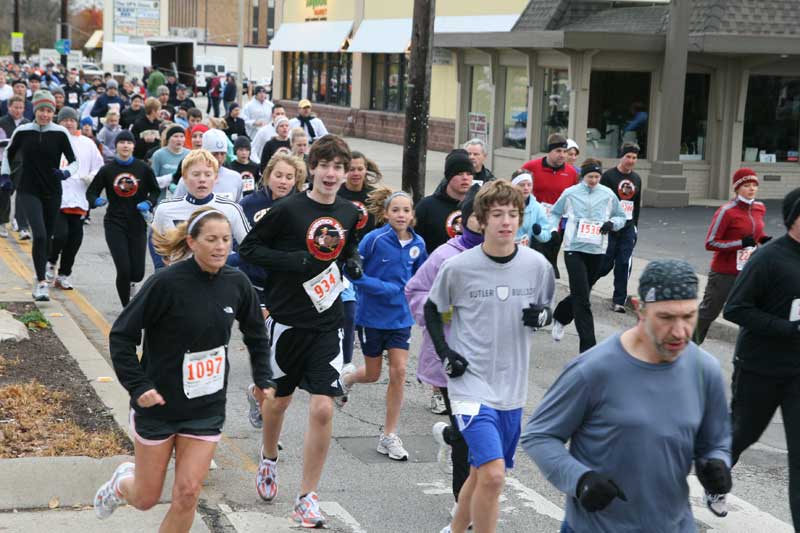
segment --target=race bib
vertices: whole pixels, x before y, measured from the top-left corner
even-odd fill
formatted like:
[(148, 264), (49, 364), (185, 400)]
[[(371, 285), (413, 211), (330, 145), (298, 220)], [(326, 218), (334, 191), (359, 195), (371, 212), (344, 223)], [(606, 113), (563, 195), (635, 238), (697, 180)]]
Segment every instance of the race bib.
[(634, 211), (634, 202), (630, 200), (621, 200), (620, 205), (625, 214), (626, 220), (632, 220)]
[(334, 262), (317, 276), (303, 283), (303, 287), (317, 310), (320, 314), (331, 307), (345, 287), (343, 283), (339, 269), (336, 263)]
[(245, 192), (249, 192), (254, 190), (255, 186), (255, 182), (254, 178), (250, 177), (248, 178), (244, 178), (242, 179), (243, 185), (243, 191)]
[(120, 109), (120, 104), (118, 103), (109, 103), (108, 106), (109, 111), (113, 111), (114, 112), (119, 113)]
[(544, 208), (546, 216), (548, 217), (550, 216), (553, 205), (548, 203), (540, 202), (540, 205)]
[(602, 235), (600, 231), (602, 224), (601, 222), (581, 219), (578, 222), (575, 239), (580, 242), (591, 244), (600, 245), (602, 242)]
[(737, 271), (743, 270), (751, 255), (755, 251), (756, 247), (746, 247), (741, 249), (737, 250), (736, 257), (736, 265)]
[(78, 97), (77, 93), (71, 92), (68, 95), (68, 103), (73, 104), (77, 104), (78, 102)]
[(224, 383), (226, 354), (224, 345), (210, 350), (198, 352), (187, 352), (184, 356), (182, 367), (183, 373), (183, 386), (186, 397), (191, 399), (215, 393), (223, 388)]
[(790, 311), (789, 320), (794, 321), (800, 320), (800, 298), (793, 300)]

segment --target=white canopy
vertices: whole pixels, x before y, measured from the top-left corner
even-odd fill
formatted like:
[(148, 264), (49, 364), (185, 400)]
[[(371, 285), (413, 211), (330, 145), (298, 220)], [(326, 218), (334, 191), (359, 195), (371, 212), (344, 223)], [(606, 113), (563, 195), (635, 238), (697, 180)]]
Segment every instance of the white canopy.
[(151, 47), (148, 45), (140, 44), (120, 43), (108, 41), (103, 41), (102, 63), (108, 65), (124, 65), (128, 67), (147, 67), (152, 64), (151, 55)]
[(269, 51), (323, 52), (336, 52), (340, 51), (351, 31), (353, 24), (352, 20), (346, 21), (317, 21), (297, 23), (282, 23), (270, 44)]
[(377, 53), (386, 53), (390, 54), (405, 53), (410, 44), (412, 28), (412, 18), (396, 18), (394, 19), (366, 19), (362, 21), (348, 49), (349, 52)]
[(514, 27), (520, 15), (518, 14), (509, 14), (507, 15), (469, 16), (440, 16), (435, 18), (434, 25), (434, 33), (479, 33), (508, 32)]

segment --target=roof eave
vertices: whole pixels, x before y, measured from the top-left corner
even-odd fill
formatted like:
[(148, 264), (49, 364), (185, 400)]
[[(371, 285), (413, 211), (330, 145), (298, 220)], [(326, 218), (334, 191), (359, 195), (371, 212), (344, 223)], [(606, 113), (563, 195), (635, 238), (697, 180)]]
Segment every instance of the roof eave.
[(463, 33), (440, 33), (434, 35), (434, 47), (458, 49), (463, 48), (534, 48), (539, 49), (564, 48), (564, 34), (560, 31), (513, 31), (509, 32)]
[(724, 34), (703, 33), (705, 34), (695, 34), (690, 36), (690, 51), (714, 54), (740, 54), (744, 55), (757, 54), (782, 54), (797, 55), (800, 48), (800, 36), (780, 36), (758, 35)]
[(660, 52), (664, 50), (666, 45), (666, 36), (662, 34), (655, 34), (615, 32), (571, 31), (565, 31), (564, 36), (564, 48), (576, 49), (619, 50), (654, 52)]

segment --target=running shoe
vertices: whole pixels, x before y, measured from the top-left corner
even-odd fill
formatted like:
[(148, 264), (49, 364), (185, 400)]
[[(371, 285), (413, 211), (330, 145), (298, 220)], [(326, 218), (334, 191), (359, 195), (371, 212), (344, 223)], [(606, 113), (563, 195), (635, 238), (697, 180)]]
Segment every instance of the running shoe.
[(119, 465), (108, 482), (104, 483), (97, 491), (94, 500), (94, 509), (97, 517), (102, 520), (107, 518), (121, 505), (126, 503), (119, 492), (119, 484), (121, 480), (134, 476), (135, 464), (130, 462), (126, 462)]
[(11, 221), (11, 225), (12, 231), (17, 232), (19, 231), (19, 227), (17, 222), (15, 218)]
[(619, 304), (612, 304), (611, 306), (611, 310), (617, 313), (624, 314), (626, 313), (626, 310), (624, 306)]
[(551, 333), (553, 340), (557, 342), (561, 341), (564, 335), (565, 331), (565, 326), (556, 320), (553, 320), (552, 330)]
[(29, 230), (25, 229), (21, 229), (19, 232), (19, 240), (30, 240), (31, 238), (31, 234)]
[(39, 282), (37, 281), (33, 291), (32, 296), (35, 301), (49, 301), (49, 289), (47, 281), (43, 281)]
[(0, 224), (0, 238), (7, 238), (9, 237), (9, 233), (7, 228), (5, 224)]
[(402, 441), (397, 435), (393, 433), (386, 435), (382, 433), (379, 439), (377, 449), (378, 453), (386, 455), (391, 459), (398, 461), (408, 461), (408, 452), (404, 449)]
[(446, 526), (439, 532), (442, 533), (451, 533), (451, 529), (450, 525)]
[(719, 517), (725, 517), (728, 513), (728, 508), (726, 498), (726, 494), (716, 494), (705, 492), (705, 502), (709, 510), (715, 515)]
[(334, 397), (334, 400), (337, 407), (342, 408), (345, 406), (348, 401), (349, 395), (354, 384), (346, 385), (345, 376), (356, 372), (357, 368), (351, 362), (343, 367), (340, 378), (340, 382), (344, 393), (340, 396)]
[(54, 282), (56, 286), (63, 290), (73, 290), (74, 287), (71, 282), (69, 276), (59, 275)]
[(277, 461), (272, 461), (263, 457), (263, 447), (261, 447), (260, 461), (256, 479), (256, 486), (258, 494), (262, 500), (269, 502), (273, 501), (278, 492), (277, 477)]
[(248, 418), (251, 425), (255, 428), (259, 429), (263, 427), (263, 423), (260, 406), (255, 396), (254, 390), (255, 388), (255, 384), (250, 384), (247, 389), (246, 394), (249, 406), (248, 413)]
[(48, 261), (46, 267), (45, 278), (47, 282), (52, 284), (55, 280), (56, 276), (56, 265)]
[(444, 422), (438, 422), (433, 425), (432, 431), (434, 439), (439, 446), (437, 454), (437, 461), (441, 471), (446, 474), (452, 474), (453, 470), (452, 461), (452, 448), (444, 441), (444, 432), (448, 426), (448, 424)]
[(292, 517), (295, 521), (299, 523), (301, 527), (310, 528), (325, 528), (326, 524), (326, 519), (322, 514), (319, 507), (319, 497), (315, 492), (311, 492), (302, 497), (298, 496), (295, 501), (294, 509)]
[(446, 403), (445, 403), (443, 395), (439, 391), (435, 391), (432, 395), (430, 402), (430, 409), (433, 414), (441, 415), (447, 413)]

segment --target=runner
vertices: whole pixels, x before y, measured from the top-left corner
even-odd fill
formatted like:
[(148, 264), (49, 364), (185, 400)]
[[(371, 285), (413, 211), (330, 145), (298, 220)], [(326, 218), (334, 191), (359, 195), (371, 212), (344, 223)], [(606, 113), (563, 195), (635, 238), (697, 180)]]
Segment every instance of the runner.
[(724, 493), (731, 489), (730, 460), (730, 422), (727, 414), (721, 369), (717, 360), (689, 341), (697, 318), (697, 277), (689, 264), (683, 261), (659, 260), (649, 263), (641, 277), (635, 309), (639, 321), (633, 328), (614, 336), (569, 362), (527, 423), (522, 438), (522, 446), (550, 482), (566, 494), (566, 516), (561, 533), (590, 532), (654, 531), (693, 532), (697, 529), (691, 511), (687, 478), (695, 461), (695, 472), (703, 487)]
[(291, 142), (289, 136), (289, 120), (284, 116), (279, 116), (275, 122), (275, 136), (267, 141), (259, 155), (260, 167), (263, 172), (272, 156), (281, 148), (285, 148), (290, 151), (291, 149)]
[[(7, 101), (2, 102), (8, 105), (8, 113), (0, 118), (0, 130), (2, 130), (3, 144), (2, 152), (4, 153), (15, 130), (20, 126), (29, 122), (23, 115), (25, 107), (25, 101), (23, 96), (14, 94)], [(14, 180), (9, 180), (0, 190), (0, 237), (7, 238), (9, 233), (5, 225), (10, 221), (11, 205), (11, 199), (15, 186)], [(17, 205), (15, 212), (14, 222), (20, 233), (20, 240), (24, 240), (22, 234), (23, 230), (30, 236), (21, 208)], [(15, 204), (19, 197), (18, 194), (15, 198)], [(0, 160), (4, 157), (0, 154)]]
[[(97, 518), (106, 519), (121, 505), (126, 503), (140, 510), (150, 509), (158, 503), (171, 457), (175, 454), (175, 476), (170, 507), (161, 525), (160, 531), (189, 531), (194, 520), (198, 499), (224, 425), (227, 381), (230, 368), (228, 348), (233, 320), (237, 320), (249, 353), (253, 379), (264, 397), (273, 399), (275, 388), (268, 359), (269, 347), (256, 296), (245, 276), (225, 263), (232, 242), (230, 226), (224, 215), (209, 207), (193, 214), (189, 221), (158, 240), (159, 252), (168, 256), (191, 253), (192, 258), (157, 273), (148, 279), (141, 292), (116, 320), (109, 336), (111, 357), (118, 378), (131, 396), (130, 426), (134, 436), (135, 462), (119, 464), (110, 480), (100, 487), (93, 501)], [(141, 363), (137, 355), (137, 347), (143, 334), (144, 338)]]
[(161, 108), (161, 103), (155, 98), (150, 97), (145, 101), (144, 110), (144, 116), (135, 121), (131, 129), (135, 139), (136, 145), (134, 157), (144, 160), (146, 153), (151, 149), (159, 146), (160, 142), (159, 133), (159, 128), (161, 121), (159, 118), (159, 112)]
[[(93, 141), (82, 136), (78, 128), (78, 115), (74, 108), (66, 106), (58, 113), (57, 122), (69, 132), (71, 146), (78, 162), (79, 171), (75, 176), (71, 176), (62, 182), (62, 196), (60, 210), (53, 237), (46, 272), (46, 279), (63, 290), (72, 290), (73, 286), (70, 278), (76, 255), (82, 243), (83, 237), (83, 218), (89, 211), (89, 204), (86, 197), (87, 188), (98, 171), (103, 165), (103, 160)], [(56, 264), (58, 268), (58, 274), (56, 277)]]
[(313, 144), (309, 158), (315, 184), (311, 191), (291, 196), (276, 205), (262, 218), (240, 246), (240, 255), (248, 262), (261, 266), (267, 271), (266, 300), (270, 315), (268, 329), (272, 344), (272, 362), (278, 386), (275, 401), (262, 404), (263, 428), (263, 443), (256, 483), (259, 495), (263, 500), (272, 501), (278, 492), (277, 477), (278, 441), (285, 413), (296, 387), (311, 393), (308, 426), (304, 441), (303, 470), (299, 496), (295, 500), (293, 518), (304, 527), (323, 527), (326, 521), (319, 509), (319, 499), (316, 492), (331, 440), (334, 397), (342, 394), (340, 379), (342, 360), (340, 335), (343, 316), (340, 294), (344, 287), (336, 259), (345, 262), (344, 271), (353, 279), (359, 278), (360, 262), (354, 236), (359, 218), (358, 210), (349, 202), (336, 196), (350, 160), (350, 150), (339, 136), (327, 135)]
[(96, 136), (96, 140), (101, 144), (101, 148), (103, 153), (104, 161), (109, 162), (114, 156), (116, 143), (115, 142), (116, 136), (122, 129), (120, 125), (120, 116), (116, 111), (110, 110), (105, 116), (105, 123)]
[(234, 142), (241, 137), (247, 138), (246, 128), (244, 120), (240, 116), (241, 112), (241, 108), (239, 104), (235, 102), (232, 102), (225, 117), (225, 121), (227, 126), (225, 133), (233, 143)]
[[(86, 193), (89, 205), (95, 208), (109, 204), (104, 219), (104, 229), (106, 242), (112, 257), (116, 271), (116, 287), (121, 304), (125, 307), (134, 293), (136, 284), (144, 278), (147, 241), (147, 223), (144, 217), (149, 217), (151, 209), (156, 205), (160, 189), (151, 168), (133, 156), (135, 142), (132, 132), (124, 130), (118, 134), (116, 141), (116, 155), (113, 161), (105, 165), (97, 172)], [(107, 199), (99, 196), (105, 190)]]
[[(468, 193), (463, 202), (459, 205), (464, 223), (462, 234), (451, 239), (434, 251), (405, 286), (405, 293), (410, 309), (417, 324), (422, 330), (422, 341), (416, 374), (418, 380), (434, 387), (440, 394), (445, 408), (443, 413), (448, 415), (451, 423), (438, 422), (433, 425), (433, 435), (439, 446), (437, 457), (440, 467), (446, 474), (452, 474), (452, 490), (457, 503), (461, 488), (469, 475), (468, 448), (458, 428), (457, 421), (453, 415), (447, 387), (447, 376), (425, 327), (424, 305), (428, 298), (431, 287), (443, 263), (448, 259), (483, 243), (483, 238), (477, 218), (473, 213), (474, 199), (481, 186), (474, 184)], [(450, 323), (444, 323), (444, 333), (450, 338)], [(455, 513), (455, 505), (450, 516)]]
[(173, 176), (179, 167), (181, 162), (190, 151), (184, 146), (185, 142), (185, 130), (181, 127), (177, 125), (172, 125), (167, 128), (164, 134), (164, 139), (162, 143), (162, 147), (155, 152), (153, 156), (151, 165), (158, 182), (159, 186), (162, 191), (159, 197), (160, 202), (166, 197), (164, 191), (172, 181)]
[(580, 168), (578, 165), (578, 159), (580, 155), (580, 149), (578, 144), (572, 139), (567, 139), (566, 163), (573, 167), (578, 175), (580, 175)]
[(413, 231), (413, 201), (408, 193), (383, 188), (370, 192), (370, 210), (376, 220), (386, 221), (384, 225), (366, 234), (359, 243), (359, 253), (363, 261), (363, 276), (353, 281), (359, 292), (355, 321), (366, 365), (357, 368), (351, 363), (343, 368), (341, 380), (344, 394), (336, 399), (338, 406), (343, 407), (355, 383), (374, 383), (380, 378), (384, 351), (388, 351), (389, 379), (386, 395), (386, 412), (382, 432), (378, 439), (377, 451), (393, 460), (406, 461), (409, 456), (397, 432), (403, 397), (413, 319), (403, 292), (406, 282), (412, 277), (427, 258), (424, 241)]
[(250, 160), (251, 146), (250, 139), (245, 135), (237, 137), (234, 143), (234, 151), (236, 158), (225, 166), (241, 175), (242, 183), (242, 193), (243, 197), (250, 195), (256, 191), (256, 177), (262, 174), (259, 170), (259, 165)]
[(492, 172), (484, 164), (487, 155), (487, 147), (485, 142), (478, 138), (472, 138), (461, 147), (468, 152), (470, 160), (473, 164), (474, 174), (474, 181), (484, 184), (496, 179)]
[(124, 129), (128, 129), (139, 119), (145, 115), (144, 106), (144, 99), (140, 94), (134, 93), (130, 98), (130, 106), (121, 113), (120, 120), (120, 126)]
[(460, 233), (461, 227), (458, 205), (464, 198), (472, 185), (474, 168), (467, 152), (462, 149), (455, 149), (449, 153), (445, 160), (444, 177), (433, 194), (422, 199), (416, 207), (415, 215), (416, 219), (415, 230), (426, 241), (426, 252), (430, 255), (435, 249)]
[[(508, 181), (496, 180), (483, 187), (475, 197), (474, 210), (484, 236), (483, 243), (446, 261), (438, 272), (424, 310), (426, 326), (440, 359), (446, 364), (451, 405), (460, 430), (469, 447), (470, 474), (461, 489), (455, 517), (441, 533), (464, 533), (471, 521), (479, 533), (493, 533), (497, 527), (499, 499), (503, 489), (506, 470), (513, 468), (515, 451), (519, 438), (522, 409), (526, 402), (530, 352), (531, 330), (545, 326), (550, 320), (555, 284), (552, 268), (540, 254), (515, 244), (515, 238), (524, 209), (523, 197)], [(445, 339), (442, 314), (453, 312), (449, 339)]]
[[(795, 401), (800, 380), (800, 365), (797, 358), (800, 341), (800, 210), (800, 187), (788, 193), (783, 200), (782, 215), (788, 233), (755, 252), (735, 281), (724, 310), (724, 318), (741, 326), (734, 353), (734, 370), (732, 382), (731, 417), (733, 430), (732, 449), (732, 464), (736, 464), (744, 451), (758, 441), (772, 419), (777, 407), (781, 407), (788, 451), (790, 508), (795, 529), (800, 528), (800, 463), (797, 459), (800, 448), (800, 432), (797, 425), (800, 409)], [(727, 503), (724, 495), (709, 489), (706, 498), (707, 506), (718, 516), (726, 516)], [(738, 194), (743, 195), (743, 185)]]
[(328, 134), (328, 130), (322, 120), (311, 114), (312, 103), (307, 99), (301, 99), (298, 104), (298, 116), (292, 119), (290, 123), (290, 128), (302, 128), (307, 134), (309, 139), (309, 143), (312, 144), (318, 139)]
[(590, 298), (591, 288), (595, 282), (604, 257), (609, 231), (621, 229), (625, 223), (625, 215), (615, 194), (608, 188), (599, 184), (602, 172), (601, 162), (588, 157), (581, 166), (582, 182), (565, 190), (551, 210), (550, 217), (551, 225), (555, 228), (563, 217), (567, 218), (564, 233), (564, 258), (568, 273), (570, 293), (556, 306), (551, 337), (559, 342), (564, 336), (564, 327), (574, 319), (580, 342), (580, 352), (584, 352), (596, 344)]
[(518, 170), (512, 174), (511, 182), (520, 192), (525, 200), (525, 208), (522, 222), (516, 236), (517, 243), (526, 246), (530, 246), (534, 241), (543, 242), (548, 242), (552, 237), (552, 231), (547, 213), (532, 193), (533, 185), (533, 177), (528, 171), (522, 170)]
[(772, 237), (765, 234), (765, 224), (766, 206), (761, 202), (755, 200), (759, 187), (759, 180), (755, 172), (748, 168), (741, 168), (733, 174), (733, 187), (736, 197), (719, 208), (713, 216), (707, 235), (705, 245), (706, 249), (713, 252), (713, 256), (704, 295), (700, 305), (698, 322), (693, 339), (698, 345), (702, 344), (711, 325), (721, 312), (738, 275), (757, 246), (767, 243)]
[[(58, 218), (62, 197), (62, 186), (61, 182), (78, 173), (78, 164), (71, 146), (67, 130), (52, 123), (55, 107), (54, 99), (48, 91), (36, 91), (32, 100), (36, 121), (18, 127), (13, 133), (4, 155), (0, 172), (0, 181), (7, 183), (11, 180), (17, 185), (17, 204), (23, 211), (31, 230), (33, 239), (32, 256), (36, 274), (32, 296), (37, 301), (49, 301), (49, 292), (46, 277), (46, 266), (48, 251)], [(67, 166), (61, 169), (61, 158), (66, 158)]]
[(256, 163), (260, 163), (260, 156), (266, 143), (275, 136), (275, 124), (279, 117), (286, 116), (285, 107), (281, 104), (275, 104), (271, 113), (271, 121), (260, 128), (258, 130), (254, 137), (251, 137), (252, 141), (251, 159)]
[[(196, 126), (201, 125), (203, 118), (202, 110), (195, 108), (187, 110), (187, 116), (188, 126), (185, 132), (186, 139), (185, 146), (190, 149), (194, 149), (195, 147), (193, 143), (193, 133)], [(200, 138), (197, 143), (197, 147), (201, 147), (202, 139)], [(208, 130), (207, 126), (201, 133)]]
[[(537, 200), (542, 205), (549, 217), (551, 208), (558, 200), (566, 189), (578, 183), (578, 173), (572, 165), (566, 165), (568, 144), (566, 138), (559, 134), (553, 134), (548, 137), (548, 147), (545, 157), (527, 162), (522, 168), (532, 173), (534, 185), (533, 193)], [(551, 225), (558, 232), (546, 243), (539, 244), (533, 241), (533, 248), (542, 253), (550, 262), (554, 269), (556, 279), (561, 278), (556, 260), (561, 246), (564, 228), (561, 220)]]
[(625, 306), (628, 296), (628, 281), (632, 267), (632, 254), (638, 238), (638, 225), (641, 201), (642, 180), (634, 170), (640, 149), (636, 143), (624, 142), (621, 148), (621, 156), (616, 166), (604, 172), (600, 183), (615, 192), (625, 214), (626, 222), (622, 230), (609, 232), (608, 245), (598, 278), (604, 277), (613, 270), (614, 274), (614, 288), (611, 306), (612, 311), (625, 314)]
[[(241, 175), (237, 172), (223, 166), (227, 157), (227, 146), (228, 140), (223, 131), (216, 129), (208, 129), (202, 136), (202, 149), (209, 151), (217, 161), (215, 172), (217, 176), (214, 187), (214, 192), (218, 197), (225, 198), (235, 203), (241, 200), (244, 186)], [(174, 193), (176, 198), (187, 195), (187, 189), (184, 181), (179, 179)]]
[(256, 86), (254, 90), (254, 96), (243, 108), (242, 113), (245, 123), (248, 136), (252, 139), (254, 139), (259, 129), (268, 124), (272, 116), (273, 104), (267, 97), (267, 90), (262, 86)]

